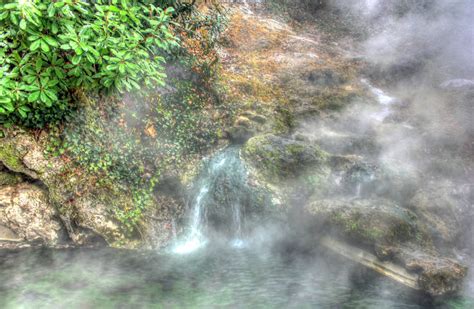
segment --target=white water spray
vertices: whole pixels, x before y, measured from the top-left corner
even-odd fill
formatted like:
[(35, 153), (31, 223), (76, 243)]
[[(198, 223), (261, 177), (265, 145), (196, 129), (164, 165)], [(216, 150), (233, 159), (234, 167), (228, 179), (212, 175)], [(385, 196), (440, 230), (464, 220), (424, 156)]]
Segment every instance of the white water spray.
[[(246, 178), (245, 171), (240, 161), (238, 148), (229, 148), (216, 155), (207, 162), (195, 185), (195, 197), (192, 198), (191, 209), (187, 233), (182, 240), (179, 240), (173, 250), (174, 253), (185, 254), (195, 251), (203, 247), (209, 242), (209, 237), (205, 234), (213, 228), (211, 221), (222, 221), (220, 223), (232, 237), (230, 242), (233, 247), (240, 248), (244, 246), (242, 227), (242, 200), (247, 195), (246, 191)], [(208, 220), (209, 215), (214, 219)]]

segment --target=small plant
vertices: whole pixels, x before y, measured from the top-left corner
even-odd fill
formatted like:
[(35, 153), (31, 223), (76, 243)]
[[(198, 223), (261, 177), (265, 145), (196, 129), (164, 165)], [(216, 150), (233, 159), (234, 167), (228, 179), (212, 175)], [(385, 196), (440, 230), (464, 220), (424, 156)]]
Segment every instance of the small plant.
[(20, 123), (32, 127), (43, 127), (49, 123), (64, 118), (71, 107), (74, 93), (85, 91), (106, 92), (139, 89), (142, 84), (150, 86), (163, 84), (165, 76), (163, 66), (164, 58), (163, 53), (178, 45), (178, 41), (171, 31), (173, 8), (163, 9), (154, 5), (156, 1), (110, 0), (83, 1), (71, 0), (57, 1), (49, 0), (20, 0), (0, 5), (0, 124)]

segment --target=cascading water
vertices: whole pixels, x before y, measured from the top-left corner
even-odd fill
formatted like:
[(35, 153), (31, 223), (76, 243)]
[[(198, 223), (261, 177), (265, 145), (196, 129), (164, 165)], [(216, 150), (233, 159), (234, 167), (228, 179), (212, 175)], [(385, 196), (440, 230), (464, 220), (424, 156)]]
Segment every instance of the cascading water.
[(182, 239), (179, 239), (172, 251), (182, 254), (191, 252), (205, 246), (214, 231), (229, 237), (233, 246), (240, 247), (244, 244), (242, 239), (243, 223), (243, 212), (249, 196), (249, 189), (246, 183), (246, 171), (239, 157), (239, 148), (235, 147), (229, 147), (216, 155), (207, 161), (192, 189), (189, 201), (190, 207), (189, 225)]
[(392, 113), (391, 106), (394, 102), (395, 104), (395, 99), (392, 97), (388, 95), (382, 90), (371, 85), (366, 79), (361, 79), (362, 83), (366, 85), (377, 100), (377, 101), (381, 106), (380, 110), (371, 115), (372, 118), (379, 122), (382, 122)]

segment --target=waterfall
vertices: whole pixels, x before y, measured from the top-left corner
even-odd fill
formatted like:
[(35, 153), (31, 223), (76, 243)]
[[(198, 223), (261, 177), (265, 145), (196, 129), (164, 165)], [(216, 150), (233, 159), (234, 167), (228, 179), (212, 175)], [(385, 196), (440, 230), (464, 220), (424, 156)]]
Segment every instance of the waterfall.
[(220, 236), (224, 235), (229, 238), (232, 245), (236, 247), (243, 247), (243, 212), (244, 204), (248, 196), (249, 189), (246, 183), (246, 171), (239, 157), (239, 148), (233, 147), (229, 147), (206, 161), (194, 184), (191, 189), (190, 197), (188, 200), (189, 209), (188, 225), (183, 237), (177, 241), (173, 251), (182, 254), (194, 251), (204, 246), (208, 243), (210, 234), (214, 233)]
[(369, 90), (374, 96), (381, 107), (378, 111), (372, 114), (371, 117), (378, 122), (383, 122), (392, 112), (391, 105), (395, 104), (396, 99), (392, 97), (387, 94), (382, 90), (371, 85), (365, 78), (360, 81), (367, 86)]

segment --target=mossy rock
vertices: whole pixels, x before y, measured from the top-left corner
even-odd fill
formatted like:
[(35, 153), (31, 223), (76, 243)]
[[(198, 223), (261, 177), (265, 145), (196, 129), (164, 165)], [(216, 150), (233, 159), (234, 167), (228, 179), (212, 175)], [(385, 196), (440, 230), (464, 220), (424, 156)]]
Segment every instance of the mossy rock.
[(325, 199), (319, 199), (310, 203), (306, 208), (309, 213), (315, 217), (316, 221), (321, 221), (331, 231), (353, 240), (359, 243), (364, 243), (367, 245), (399, 244), (409, 241), (416, 242), (420, 237), (417, 225), (417, 218), (415, 214), (408, 210), (401, 208), (389, 200), (381, 199), (359, 199), (355, 200)]
[(0, 144), (0, 161), (10, 170), (15, 172), (29, 174), (28, 169), (24, 165), (21, 158), (22, 158), (21, 154), (18, 151), (12, 144), (4, 140)]
[(294, 179), (306, 174), (309, 168), (313, 171), (312, 175), (313, 180), (317, 176), (322, 174), (327, 175), (329, 170), (328, 163), (328, 157), (330, 156), (315, 145), (309, 145), (304, 142), (277, 136), (269, 134), (252, 137), (245, 145), (243, 149), (243, 158), (259, 172), (267, 181), (276, 182), (290, 179)]
[(9, 185), (15, 185), (23, 181), (23, 178), (20, 174), (16, 173), (12, 173), (4, 171), (0, 171), (0, 186)]

